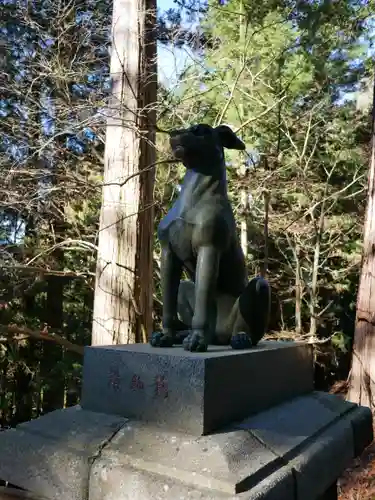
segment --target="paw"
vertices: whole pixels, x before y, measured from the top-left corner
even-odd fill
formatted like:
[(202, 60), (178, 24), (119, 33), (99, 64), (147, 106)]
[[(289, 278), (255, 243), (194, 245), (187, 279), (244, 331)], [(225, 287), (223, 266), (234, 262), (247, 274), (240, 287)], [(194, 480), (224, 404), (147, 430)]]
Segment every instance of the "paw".
[(244, 332), (239, 332), (233, 335), (232, 335), (230, 344), (232, 348), (237, 350), (244, 349), (248, 349), (252, 347), (253, 347), (253, 345), (250, 336)]
[(172, 347), (174, 343), (174, 339), (173, 336), (163, 334), (162, 332), (155, 332), (151, 334), (150, 342), (151, 346), (156, 347)]
[(177, 345), (182, 345), (184, 340), (188, 335), (190, 332), (190, 330), (186, 330), (182, 331), (177, 331), (174, 338), (174, 344)]
[(200, 332), (192, 332), (185, 338), (183, 342), (183, 349), (192, 352), (206, 352), (208, 346), (206, 340), (205, 342), (204, 334)]

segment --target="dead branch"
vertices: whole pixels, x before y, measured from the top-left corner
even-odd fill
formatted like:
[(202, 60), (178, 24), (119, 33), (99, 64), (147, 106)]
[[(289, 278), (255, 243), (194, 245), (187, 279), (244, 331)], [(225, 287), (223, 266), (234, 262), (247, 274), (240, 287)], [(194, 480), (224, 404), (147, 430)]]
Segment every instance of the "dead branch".
[(28, 328), (15, 325), (0, 325), (0, 331), (7, 335), (7, 339), (0, 339), (3, 340), (9, 340), (10, 336), (13, 340), (20, 341), (24, 340), (29, 337), (30, 337), (36, 340), (41, 340), (51, 342), (60, 345), (65, 348), (69, 351), (77, 353), (83, 355), (84, 347), (73, 343), (64, 338), (60, 335), (53, 332), (49, 332), (45, 330), (39, 331), (32, 330)]
[(26, 265), (0, 265), (0, 269), (7, 271), (25, 273), (23, 274), (33, 273), (45, 276), (56, 276), (68, 278), (86, 278), (90, 276), (95, 276), (95, 273), (87, 271), (88, 272), (63, 271), (54, 270), (46, 269), (39, 267), (34, 267)]

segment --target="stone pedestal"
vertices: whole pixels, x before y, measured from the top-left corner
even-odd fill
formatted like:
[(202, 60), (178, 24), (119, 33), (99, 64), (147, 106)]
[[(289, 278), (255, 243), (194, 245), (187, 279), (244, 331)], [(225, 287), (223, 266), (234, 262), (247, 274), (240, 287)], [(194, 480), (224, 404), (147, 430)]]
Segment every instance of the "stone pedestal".
[(331, 485), (322, 496), (320, 496), (318, 500), (338, 500), (338, 495), (337, 482), (336, 482)]
[(189, 353), (178, 347), (156, 349), (147, 344), (137, 344), (125, 346), (86, 347), (85, 352), (82, 398), (81, 404), (84, 409), (113, 414), (157, 424), (167, 428), (186, 432), (196, 435), (205, 435), (233, 422), (237, 421), (300, 395), (313, 391), (313, 362), (311, 348), (304, 344), (272, 342), (261, 342), (256, 348), (243, 351), (235, 351), (229, 347), (210, 347), (207, 353)]
[(85, 354), (82, 406), (54, 412), (0, 434), (0, 479), (7, 480), (47, 499), (94, 500), (248, 500), (326, 500), (335, 498), (335, 483), (345, 468), (372, 440), (372, 418), (370, 410), (344, 401), (334, 395), (313, 391), (312, 353), (308, 345), (288, 343), (263, 342), (254, 350), (239, 352), (224, 348), (212, 348), (206, 354), (188, 353), (179, 348), (153, 349), (146, 345), (87, 348)]

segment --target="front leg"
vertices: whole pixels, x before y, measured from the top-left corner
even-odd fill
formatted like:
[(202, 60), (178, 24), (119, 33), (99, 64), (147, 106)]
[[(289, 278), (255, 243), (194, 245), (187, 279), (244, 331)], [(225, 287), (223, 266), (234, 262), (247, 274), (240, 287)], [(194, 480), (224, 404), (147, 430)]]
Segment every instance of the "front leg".
[(210, 322), (215, 304), (215, 296), (218, 273), (220, 257), (220, 251), (216, 248), (212, 246), (201, 246), (198, 251), (195, 281), (195, 297), (194, 314), (192, 320), (192, 331), (184, 341), (183, 344), (185, 350), (201, 352), (206, 352), (210, 338), (210, 326)]
[(154, 333), (151, 338), (151, 344), (155, 347), (171, 347), (175, 339), (175, 327), (177, 323), (177, 300), (178, 292), (182, 271), (182, 264), (168, 244), (168, 246), (162, 246), (161, 259), (161, 284), (163, 307), (162, 322), (163, 330), (162, 334), (158, 333)]

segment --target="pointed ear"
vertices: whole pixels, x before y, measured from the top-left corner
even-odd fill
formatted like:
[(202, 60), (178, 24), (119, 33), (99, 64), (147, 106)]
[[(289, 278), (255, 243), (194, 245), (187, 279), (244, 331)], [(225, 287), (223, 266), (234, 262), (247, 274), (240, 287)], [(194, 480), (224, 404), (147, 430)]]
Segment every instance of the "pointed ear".
[(231, 128), (226, 125), (221, 125), (215, 128), (215, 129), (220, 139), (222, 146), (228, 149), (245, 150), (246, 148), (245, 144), (241, 141), (231, 129)]

